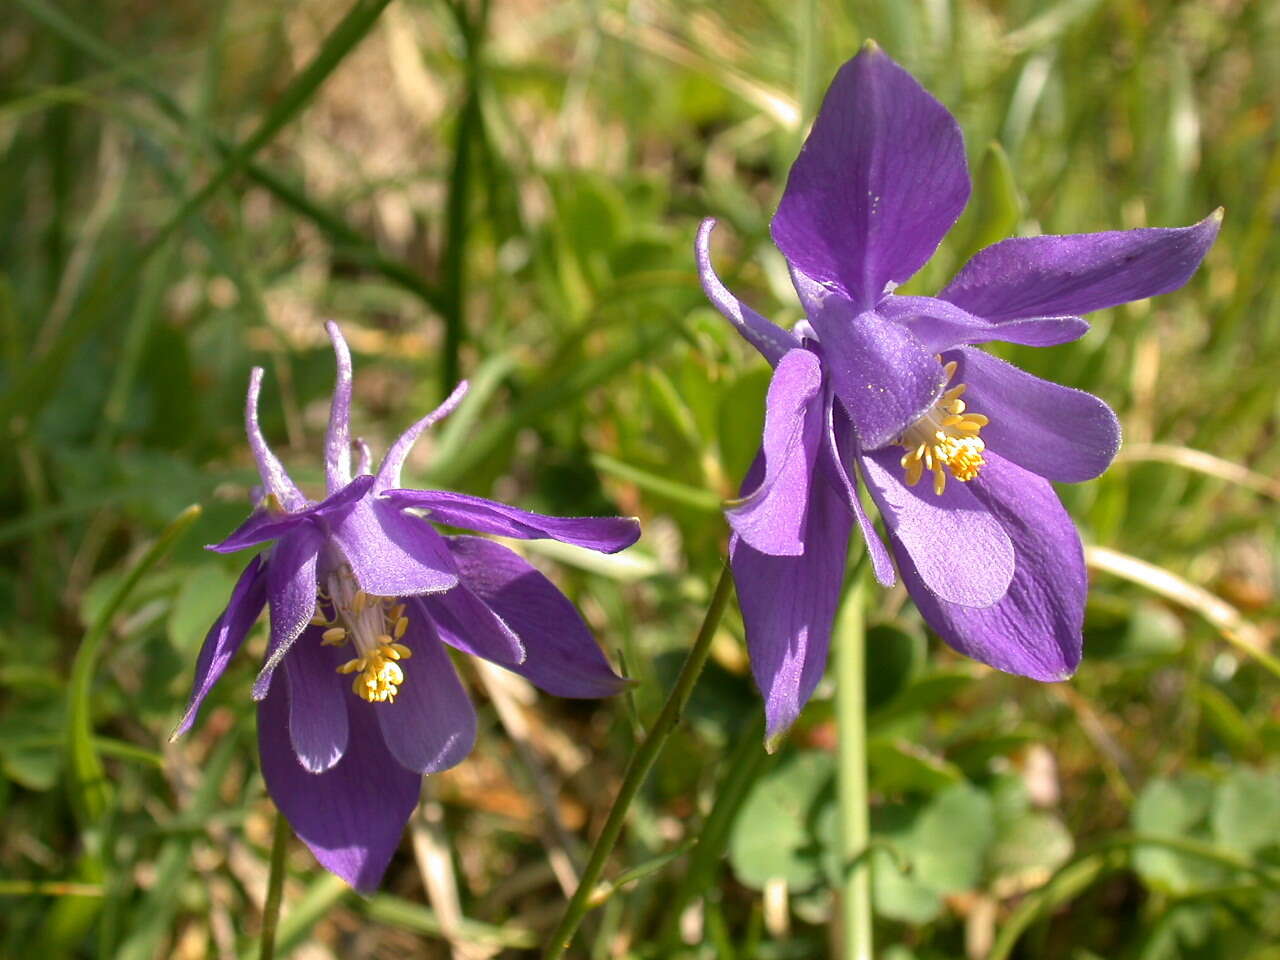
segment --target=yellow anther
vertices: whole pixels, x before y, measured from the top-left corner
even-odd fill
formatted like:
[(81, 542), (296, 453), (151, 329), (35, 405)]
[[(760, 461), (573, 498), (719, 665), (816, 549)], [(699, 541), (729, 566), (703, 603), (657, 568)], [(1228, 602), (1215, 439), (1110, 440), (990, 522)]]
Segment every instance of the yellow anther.
[(369, 702), (393, 702), (399, 687), (404, 681), (404, 673), (395, 661), (404, 658), (402, 653), (394, 648), (401, 646), (394, 644), (379, 648), (360, 658), (343, 665), (338, 672), (345, 673), (360, 672), (353, 680), (352, 691)]
[(406, 609), (406, 604), (401, 603), (394, 606), (391, 610), (388, 616), (393, 621), (397, 621), (403, 617)]
[(335, 646), (343, 646), (347, 641), (345, 628), (339, 627), (334, 627), (325, 631), (322, 636), (322, 645)]
[[(934, 405), (897, 440), (908, 452), (899, 461), (905, 472), (906, 483), (912, 487), (919, 482), (925, 470), (932, 472), (934, 493), (940, 497), (945, 490), (948, 470), (956, 480), (964, 482), (976, 478), (985, 463), (982, 454), (986, 446), (979, 436), (980, 430), (990, 422), (986, 416), (967, 412), (966, 404), (958, 398), (965, 392), (966, 384), (959, 384), (946, 390)], [(955, 374), (958, 364), (950, 362), (943, 366), (947, 384)]]
[(403, 637), (407, 629), (409, 622), (408, 618), (404, 616), (400, 616), (395, 621), (393, 631), (394, 638), (398, 640)]
[(360, 614), (367, 606), (369, 601), (369, 596), (362, 590), (356, 590), (352, 604), (353, 613)]
[(282, 514), (287, 512), (284, 507), (279, 497), (274, 493), (268, 493), (264, 501), (265, 507), (268, 512), (275, 514)]
[(311, 625), (320, 626), (327, 626), (330, 622), (322, 612), (317, 611), (313, 616), (310, 622)]

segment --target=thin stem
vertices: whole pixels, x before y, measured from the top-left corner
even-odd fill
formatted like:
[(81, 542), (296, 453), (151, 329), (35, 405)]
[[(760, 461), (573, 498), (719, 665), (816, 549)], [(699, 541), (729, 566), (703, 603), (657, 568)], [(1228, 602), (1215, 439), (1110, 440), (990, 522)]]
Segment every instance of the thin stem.
[(680, 718), (708, 657), (712, 640), (722, 617), (733, 587), (730, 569), (726, 566), (722, 571), (696, 639), (657, 719), (629, 762), (622, 784), (575, 892), (545, 949), (544, 960), (556, 960), (563, 956), (590, 906), (590, 898), (598, 883), (606, 861), (619, 837), (630, 805)]
[(763, 745), (765, 723), (762, 711), (748, 730), (739, 735), (739, 740), (727, 762), (725, 770), (716, 788), (713, 806), (698, 832), (696, 846), (691, 853), (686, 871), (670, 900), (664, 906), (664, 919), (660, 941), (664, 955), (671, 955), (678, 951), (680, 919), (688, 903), (708, 889), (723, 856), (737, 815), (750, 789), (776, 756), (767, 753)]
[(467, 13), (461, 0), (449, 5), (455, 15), (466, 50), (466, 91), (455, 134), (453, 163), (446, 202), (446, 237), (441, 263), (444, 330), (444, 346), (441, 364), (441, 394), (446, 397), (460, 378), (460, 353), (466, 339), (467, 249), (470, 233), (470, 207), (473, 159), (474, 150), (484, 134), (481, 104), (482, 45), (487, 27), (489, 0), (480, 0), (477, 12), (473, 15)]
[(871, 866), (863, 853), (869, 842), (866, 733), (865, 672), (865, 579), (860, 570), (856, 573), (842, 613), (836, 644), (836, 708), (838, 728), (838, 805), (840, 832), (840, 863), (845, 865), (840, 907), (843, 925), (843, 960), (872, 960)]
[(276, 936), (282, 899), (287, 842), (291, 829), (283, 813), (277, 812), (270, 857), (270, 871), (267, 893), (264, 901), (260, 945), (259, 960), (273, 960), (275, 954)]

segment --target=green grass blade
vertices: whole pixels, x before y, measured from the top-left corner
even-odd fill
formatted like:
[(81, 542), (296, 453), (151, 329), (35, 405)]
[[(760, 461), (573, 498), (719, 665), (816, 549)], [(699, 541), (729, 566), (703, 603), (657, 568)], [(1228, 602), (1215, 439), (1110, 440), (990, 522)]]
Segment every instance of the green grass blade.
[(178, 515), (131, 570), (112, 596), (82, 641), (73, 660), (67, 695), (67, 718), (66, 739), (68, 790), (73, 810), (82, 828), (94, 825), (101, 819), (109, 806), (111, 793), (99, 751), (93, 736), (91, 706), (92, 683), (101, 647), (114, 617), (146, 573), (162, 559), (200, 515), (201, 507), (193, 505)]

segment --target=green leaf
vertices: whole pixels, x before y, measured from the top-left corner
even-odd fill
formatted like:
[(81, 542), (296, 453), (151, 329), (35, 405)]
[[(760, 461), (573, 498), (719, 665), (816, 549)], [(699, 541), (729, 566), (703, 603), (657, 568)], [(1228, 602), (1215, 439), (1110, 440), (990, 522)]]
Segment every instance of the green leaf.
[(741, 483), (759, 448), (764, 422), (765, 399), (771, 375), (769, 368), (753, 367), (722, 390), (718, 413), (718, 441), (723, 472), (733, 483)]
[(891, 857), (877, 855), (873, 877), (873, 890), (877, 910), (883, 915), (913, 923), (926, 922), (936, 916), (946, 895), (973, 889), (982, 879), (984, 863), (995, 833), (994, 806), (989, 796), (969, 783), (959, 783), (934, 796), (927, 804), (914, 803), (890, 804), (873, 811), (873, 837), (898, 850), (910, 870), (905, 872)]
[(1235, 768), (1229, 772), (1223, 782), (1218, 785), (1210, 815), (1212, 834), (1216, 842), (1223, 847), (1246, 856), (1252, 856), (1267, 848), (1280, 846), (1280, 774), (1275, 771), (1257, 771), (1245, 768)]
[(1001, 825), (988, 859), (993, 884), (1020, 890), (1043, 883), (1055, 870), (1069, 859), (1074, 849), (1073, 837), (1059, 818), (1049, 812), (1025, 812)]
[[(1134, 830), (1139, 834), (1203, 840), (1208, 838), (1206, 821), (1214, 796), (1213, 783), (1200, 776), (1184, 775), (1176, 778), (1156, 779), (1148, 783), (1136, 801), (1132, 817)], [(1136, 870), (1146, 883), (1156, 889), (1175, 894), (1186, 894), (1221, 881), (1224, 874), (1221, 868), (1205, 860), (1162, 847), (1144, 846), (1134, 851), (1133, 860)]]
[(920, 669), (927, 656), (927, 644), (922, 633), (905, 629), (895, 624), (878, 624), (868, 628), (866, 640), (866, 699), (868, 712), (884, 707), (906, 689)]
[(872, 786), (875, 791), (889, 794), (914, 792), (935, 793), (961, 781), (964, 777), (957, 767), (921, 746), (905, 741), (872, 740), (868, 745), (868, 764)]
[(193, 505), (185, 510), (169, 525), (118, 586), (83, 639), (73, 660), (67, 694), (67, 721), (66, 736), (68, 790), (73, 810), (82, 828), (99, 821), (109, 806), (111, 791), (92, 732), (92, 684), (102, 643), (106, 636), (112, 619), (150, 569), (163, 558), (187, 529), (199, 518), (201, 507)]
[(729, 859), (739, 880), (748, 886), (761, 890), (771, 879), (783, 879), (791, 888), (802, 889), (813, 886), (821, 876), (821, 850), (815, 827), (823, 798), (831, 793), (834, 775), (834, 761), (828, 753), (807, 752), (795, 755), (758, 782), (741, 809), (730, 840)]
[(1021, 214), (1022, 204), (1017, 188), (1010, 161), (1003, 147), (997, 142), (990, 142), (984, 152), (974, 184), (972, 198), (958, 226), (957, 235), (966, 238), (961, 263), (983, 248), (1015, 234)]
[(183, 577), (168, 618), (167, 629), (169, 640), (178, 651), (187, 652), (195, 651), (213, 623), (225, 607), (235, 585), (237, 578), (220, 563), (211, 562), (191, 570)]

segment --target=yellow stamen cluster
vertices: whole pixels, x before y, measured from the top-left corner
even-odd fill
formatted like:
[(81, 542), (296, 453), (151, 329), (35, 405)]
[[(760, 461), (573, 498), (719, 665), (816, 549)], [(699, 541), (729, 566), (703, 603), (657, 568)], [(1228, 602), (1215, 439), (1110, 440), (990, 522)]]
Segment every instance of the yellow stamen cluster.
[[(958, 481), (964, 482), (976, 478), (985, 461), (982, 455), (985, 445), (979, 436), (980, 429), (989, 423), (988, 418), (980, 414), (966, 412), (966, 405), (960, 398), (967, 388), (963, 383), (945, 391), (935, 404), (899, 437), (898, 444), (907, 450), (899, 462), (905, 471), (908, 485), (915, 486), (926, 469), (932, 472), (934, 492), (940, 496), (945, 490), (947, 471)], [(944, 366), (947, 384), (954, 376), (958, 365), (953, 361)]]
[(323, 645), (340, 647), (353, 642), (357, 656), (338, 667), (340, 674), (356, 674), (352, 683), (353, 692), (367, 701), (392, 703), (406, 677), (398, 662), (412, 657), (411, 649), (400, 641), (404, 636), (409, 624), (404, 605), (391, 598), (371, 596), (358, 588), (349, 569), (345, 567), (329, 578), (329, 589), (318, 596), (322, 604), (333, 610), (333, 620), (319, 611), (312, 620), (313, 625), (326, 627), (320, 640)]
[(384, 634), (378, 638), (379, 647), (364, 655), (348, 661), (338, 668), (338, 673), (349, 674), (358, 672), (352, 683), (353, 692), (369, 702), (394, 702), (400, 684), (404, 682), (404, 674), (397, 661), (410, 658), (412, 653), (408, 647), (392, 640), (392, 636)]

